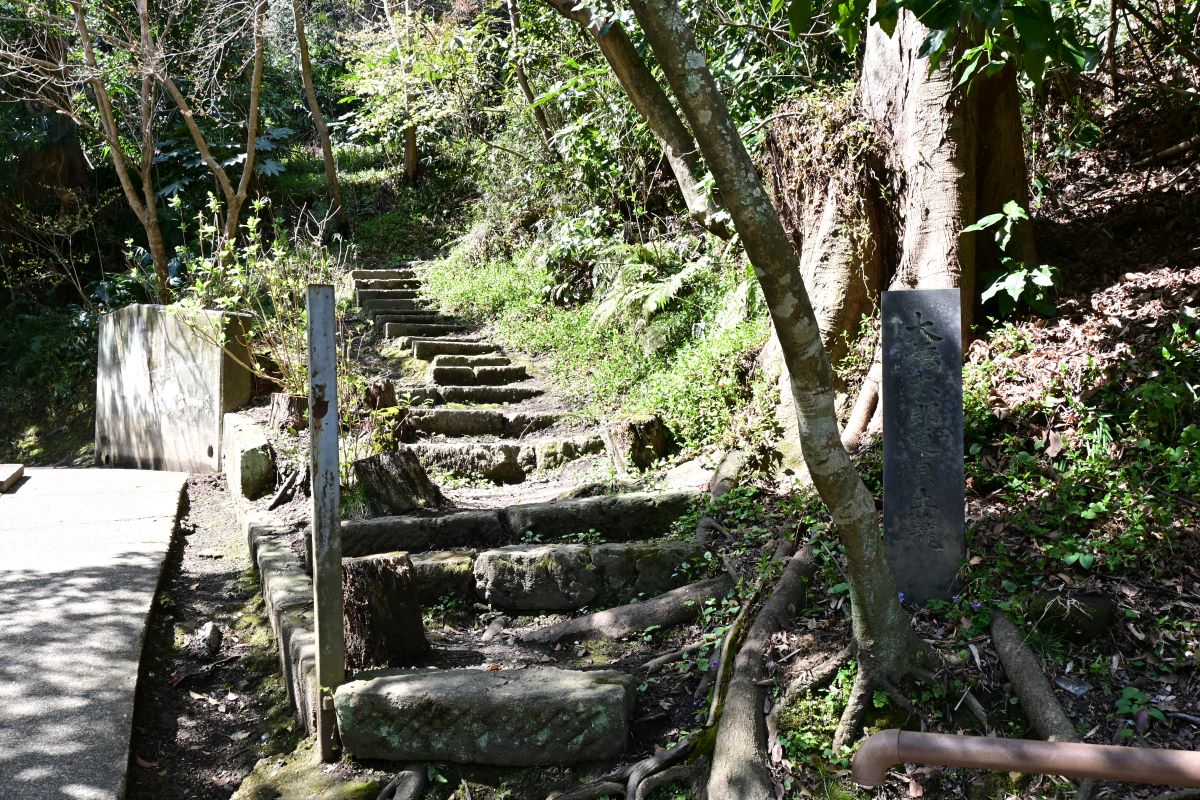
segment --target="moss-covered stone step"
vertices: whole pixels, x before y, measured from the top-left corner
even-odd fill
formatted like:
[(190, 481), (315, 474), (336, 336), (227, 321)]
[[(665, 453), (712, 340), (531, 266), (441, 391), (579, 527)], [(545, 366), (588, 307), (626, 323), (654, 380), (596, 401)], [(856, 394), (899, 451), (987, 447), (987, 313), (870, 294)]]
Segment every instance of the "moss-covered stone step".
[(555, 425), (560, 419), (559, 415), (552, 413), (536, 413), (506, 412), (498, 410), (433, 408), (416, 408), (410, 410), (406, 418), (416, 431), (453, 437), (490, 435), (507, 438), (520, 438)]
[(576, 672), (551, 668), (531, 668), (519, 670), (394, 670), (365, 673), (335, 690), (335, 707), (343, 748), (358, 759), (468, 763), (510, 766), (538, 766), (581, 763), (617, 758), (625, 748), (633, 705), (636, 679), (613, 671)]
[(395, 268), (391, 269), (362, 269), (352, 270), (349, 275), (353, 281), (365, 280), (388, 279), (415, 279), (417, 276), (414, 270), (407, 268)]
[(421, 323), (399, 322), (387, 322), (382, 325), (384, 336), (388, 338), (411, 337), (433, 337), (464, 332), (469, 329), (465, 325), (458, 323), (449, 324), (445, 323)]
[(419, 279), (411, 278), (395, 278), (361, 279), (354, 281), (354, 286), (357, 291), (369, 290), (392, 289), (410, 289), (415, 290), (419, 289), (421, 285)]
[(423, 309), (414, 311), (390, 312), (376, 312), (371, 315), (375, 329), (384, 330), (388, 324), (415, 325), (453, 325), (457, 327), (462, 324), (457, 320), (440, 314), (431, 309)]
[(509, 385), (507, 386), (446, 386), (437, 388), (437, 392), (443, 403), (484, 404), (495, 404), (518, 403), (541, 395), (544, 390), (534, 386)]
[(366, 299), (361, 301), (360, 306), (369, 318), (382, 313), (415, 313), (424, 314), (431, 313), (428, 303), (420, 299)]
[(596, 603), (610, 605), (628, 602), (639, 595), (654, 596), (687, 583), (692, 579), (679, 565), (688, 562), (699, 562), (706, 548), (694, 542), (666, 539), (649, 542), (592, 544), (575, 543), (519, 544), (480, 552), (474, 562), (475, 592), (480, 599), (496, 608), (515, 611), (569, 611)]
[(459, 339), (439, 337), (419, 337), (412, 340), (412, 349), (414, 357), (421, 360), (431, 360), (438, 356), (445, 355), (479, 355), (496, 353), (500, 348), (491, 342), (467, 341)]
[(434, 357), (431, 363), (432, 367), (449, 367), (453, 366), (462, 367), (508, 366), (512, 363), (509, 357), (502, 355), (440, 355)]
[(438, 385), (461, 386), (490, 385), (502, 385), (524, 381), (530, 377), (524, 366), (520, 365), (490, 366), (443, 366), (435, 365), (430, 368), (429, 375), (430, 382)]
[(362, 305), (364, 301), (371, 300), (389, 299), (396, 300), (416, 300), (420, 298), (419, 291), (415, 288), (406, 288), (402, 289), (367, 289), (357, 290), (356, 295), (357, 302)]
[(342, 523), (343, 556), (359, 556), (403, 550), (413, 553), (425, 551), (475, 547), (490, 548), (513, 544), (526, 539), (554, 540), (582, 533), (607, 542), (644, 541), (659, 538), (669, 531), (673, 522), (702, 497), (699, 493), (677, 491), (660, 493), (644, 492), (560, 500), (494, 509), (439, 512), (351, 521)]
[(463, 478), (490, 480), (496, 483), (519, 483), (535, 470), (552, 470), (581, 457), (605, 453), (607, 449), (599, 435), (583, 435), (569, 438), (556, 438), (537, 441), (458, 442), (442, 443), (419, 443), (408, 446), (427, 470), (431, 468)]

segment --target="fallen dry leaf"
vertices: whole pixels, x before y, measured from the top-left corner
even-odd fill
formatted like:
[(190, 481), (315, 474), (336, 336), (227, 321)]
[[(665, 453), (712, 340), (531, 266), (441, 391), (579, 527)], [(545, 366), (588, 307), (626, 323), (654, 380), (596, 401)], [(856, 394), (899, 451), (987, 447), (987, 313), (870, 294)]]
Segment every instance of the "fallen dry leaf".
[(144, 759), (139, 756), (135, 755), (135, 763), (140, 767), (146, 769), (150, 769), (155, 768), (159, 765), (157, 763), (151, 762)]

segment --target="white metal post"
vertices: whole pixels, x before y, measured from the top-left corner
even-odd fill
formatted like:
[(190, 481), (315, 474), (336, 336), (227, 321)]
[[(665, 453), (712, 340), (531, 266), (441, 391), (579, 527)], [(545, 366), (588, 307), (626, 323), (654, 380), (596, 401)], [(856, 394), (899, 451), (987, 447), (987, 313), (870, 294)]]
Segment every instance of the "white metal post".
[(338, 439), (339, 429), (336, 370), (336, 327), (333, 286), (312, 284), (307, 291), (309, 374), (310, 467), (312, 495), (312, 545), (315, 636), (317, 644), (316, 668), (320, 691), (317, 713), (317, 731), (320, 757), (324, 761), (337, 760), (339, 752), (332, 693), (345, 679), (343, 612), (341, 571), (340, 489)]

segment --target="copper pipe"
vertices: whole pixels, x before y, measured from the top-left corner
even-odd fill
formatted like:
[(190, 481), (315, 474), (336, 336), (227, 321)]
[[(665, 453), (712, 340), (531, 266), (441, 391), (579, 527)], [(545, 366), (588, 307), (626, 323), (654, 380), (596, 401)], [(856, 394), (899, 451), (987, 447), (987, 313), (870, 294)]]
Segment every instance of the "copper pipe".
[(1200, 787), (1200, 752), (1031, 740), (998, 739), (986, 737), (912, 732), (890, 729), (873, 734), (862, 743), (853, 760), (852, 777), (855, 783), (869, 788), (882, 785), (887, 769), (896, 764), (911, 763), (938, 766), (975, 768), (1024, 773), (1040, 773), (1074, 777), (1186, 787)]

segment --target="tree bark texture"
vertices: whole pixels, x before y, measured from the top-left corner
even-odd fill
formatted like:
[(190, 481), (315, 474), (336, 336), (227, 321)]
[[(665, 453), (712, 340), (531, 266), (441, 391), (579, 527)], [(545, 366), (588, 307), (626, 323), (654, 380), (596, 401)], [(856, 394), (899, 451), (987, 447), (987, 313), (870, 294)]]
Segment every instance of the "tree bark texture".
[(730, 231), (719, 215), (722, 210), (720, 204), (712, 200), (701, 186), (705, 171), (695, 139), (679, 116), (667, 95), (638, 53), (621, 24), (614, 20), (606, 21), (597, 19), (587, 7), (569, 0), (548, 0), (549, 5), (563, 16), (576, 22), (592, 35), (626, 95), (659, 142), (678, 185), (690, 215), (708, 230), (721, 238), (729, 238)]
[(526, 102), (532, 110), (533, 117), (546, 144), (547, 152), (555, 159), (558, 155), (552, 144), (552, 131), (544, 108), (536, 104), (536, 97), (531, 87), (524, 66), (520, 46), (521, 19), (517, 0), (506, 0), (506, 4), (510, 23), (510, 58), (517, 83)]
[(350, 227), (343, 200), (330, 136), (317, 98), (305, 26), (301, 0), (292, 0), (292, 5), (300, 59), (301, 75), (307, 104), (322, 152), (323, 162), (335, 220), (339, 231), (345, 236), (349, 234)]
[(790, 389), (796, 404), (801, 448), (815, 487), (830, 512), (845, 550), (850, 574), (853, 628), (863, 667), (869, 674), (897, 675), (906, 671), (914, 651), (911, 624), (900, 603), (885, 557), (874, 502), (841, 442), (834, 406), (833, 372), (821, 341), (820, 329), (800, 273), (798, 259), (731, 118), (724, 97), (711, 74), (683, 14), (673, 0), (634, 0), (633, 9), (685, 114), (724, 199), (760, 283), (791, 379)]
[(350, 673), (373, 668), (406, 666), (413, 664), (429, 652), (430, 647), (426, 638), (410, 559), (405, 552), (343, 559), (342, 565), (346, 668)]
[[(811, 113), (782, 115), (768, 131), (768, 150), (774, 200), (782, 212), (813, 299), (824, 340), (836, 358), (844, 354), (841, 343), (855, 334), (862, 316), (878, 308), (879, 292), (889, 288), (961, 288), (963, 340), (969, 343), (976, 302), (976, 274), (1001, 268), (1001, 254), (989, 233), (960, 235), (961, 229), (1013, 199), (1028, 209), (1028, 177), (1023, 149), (1016, 79), (1011, 69), (957, 88), (950, 55), (931, 73), (928, 61), (916, 55), (928, 31), (910, 12), (902, 11), (892, 37), (873, 24), (868, 30), (861, 78), (851, 117), (866, 120), (868, 141), (860, 148), (828, 150), (827, 158), (813, 157)], [(845, 429), (847, 443), (856, 441), (877, 408), (878, 380), (865, 380)], [(1037, 263), (1031, 224), (1017, 224), (1008, 254), (1027, 263)], [(860, 232), (870, 232), (865, 246)]]

